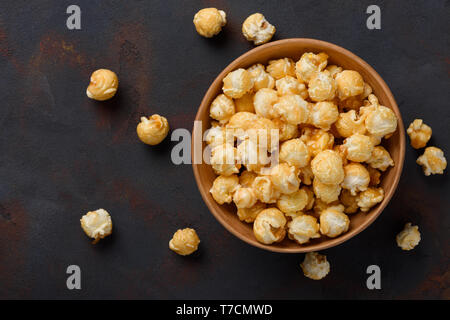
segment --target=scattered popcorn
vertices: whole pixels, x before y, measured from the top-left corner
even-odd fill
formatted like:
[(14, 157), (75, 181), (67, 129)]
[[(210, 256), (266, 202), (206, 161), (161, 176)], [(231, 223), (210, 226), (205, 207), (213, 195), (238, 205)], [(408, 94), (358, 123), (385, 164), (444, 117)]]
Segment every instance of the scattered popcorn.
[(253, 231), (256, 239), (260, 242), (266, 244), (271, 244), (275, 242), (279, 242), (283, 240), (286, 234), (285, 228), (287, 221), (285, 217), (282, 212), (275, 208), (268, 208), (260, 212), (256, 218), (253, 225)]
[(292, 219), (288, 224), (288, 237), (293, 240), (294, 240), (299, 244), (303, 244), (309, 242), (309, 239), (320, 238), (319, 225), (316, 218), (312, 216), (308, 215), (301, 215)]
[(311, 279), (316, 280), (320, 280), (324, 278), (330, 271), (330, 264), (327, 260), (325, 255), (322, 255), (315, 252), (306, 253), (304, 261), (300, 265), (302, 269), (305, 276)]
[(226, 23), (226, 14), (224, 11), (213, 8), (205, 8), (200, 10), (195, 14), (193, 22), (198, 33), (203, 37), (210, 38), (218, 34)]
[(442, 150), (436, 147), (426, 147), (424, 154), (419, 157), (416, 162), (423, 167), (424, 175), (428, 176), (431, 174), (443, 174), (444, 170), (446, 169), (447, 163), (446, 159)]
[(137, 134), (140, 140), (144, 143), (150, 145), (156, 145), (160, 143), (165, 139), (168, 134), (169, 130), (169, 125), (167, 119), (157, 114), (155, 114), (150, 117), (146, 118), (147, 117), (140, 117), (141, 121), (138, 125), (136, 131), (137, 129)]
[(416, 149), (424, 148), (430, 139), (432, 134), (432, 129), (428, 125), (424, 124), (422, 119), (415, 119), (410, 125), (407, 130), (407, 134), (408, 134), (410, 138), (411, 146)]
[(320, 231), (322, 234), (332, 238), (336, 237), (345, 232), (349, 229), (350, 220), (347, 215), (343, 213), (344, 207), (341, 205), (337, 207), (330, 207), (321, 212), (320, 217)]
[(276, 30), (274, 26), (269, 23), (261, 13), (256, 13), (249, 16), (244, 22), (242, 26), (242, 32), (245, 38), (249, 41), (253, 41), (255, 45), (260, 45), (270, 41)]
[(396, 237), (396, 241), (398, 246), (403, 250), (409, 251), (410, 250), (414, 249), (419, 243), (421, 239), (421, 235), (418, 229), (418, 226), (414, 226), (413, 227), (411, 223), (406, 223), (404, 228)]
[(97, 243), (99, 240), (104, 238), (108, 236), (112, 233), (112, 222), (111, 218), (109, 214), (106, 210), (102, 209), (97, 209), (99, 210), (89, 212), (83, 216), (80, 220), (82, 229), (83, 229), (87, 236), (94, 239), (93, 244)]
[(107, 100), (111, 98), (116, 94), (118, 87), (118, 77), (114, 72), (107, 69), (99, 69), (92, 73), (90, 79), (90, 83), (86, 91), (87, 96), (92, 99), (96, 100), (101, 101)]
[(182, 256), (189, 255), (196, 251), (200, 242), (200, 240), (195, 230), (190, 228), (186, 228), (184, 229), (180, 229), (175, 232), (172, 238), (169, 242), (169, 248), (173, 251)]

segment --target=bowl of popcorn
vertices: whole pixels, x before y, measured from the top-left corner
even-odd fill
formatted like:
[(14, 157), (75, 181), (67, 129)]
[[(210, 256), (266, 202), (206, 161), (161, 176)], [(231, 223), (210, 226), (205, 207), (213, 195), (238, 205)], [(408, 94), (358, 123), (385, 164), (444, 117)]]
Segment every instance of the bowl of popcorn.
[(192, 142), (193, 168), (197, 184), (203, 199), (211, 212), (224, 227), (237, 237), (254, 246), (272, 251), (292, 253), (316, 251), (335, 246), (351, 238), (369, 226), (385, 208), (395, 191), (402, 171), (405, 148), (405, 135), (401, 115), (391, 91), (376, 71), (360, 58), (345, 49), (327, 42), (311, 39), (288, 39), (269, 43), (253, 49), (236, 59), (221, 72), (206, 92), (196, 116)]

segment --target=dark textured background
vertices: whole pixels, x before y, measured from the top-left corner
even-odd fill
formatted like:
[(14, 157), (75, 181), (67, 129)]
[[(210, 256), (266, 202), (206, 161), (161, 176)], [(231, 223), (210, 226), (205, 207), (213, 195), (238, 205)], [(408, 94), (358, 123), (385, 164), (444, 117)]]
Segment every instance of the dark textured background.
[[(326, 40), (349, 49), (371, 64), (387, 82), (398, 102), (406, 126), (416, 117), (420, 117), (434, 129), (430, 144), (441, 147), (449, 158), (450, 1), (204, 1), (11, 1), (1, 0), (0, 9), (0, 298), (277, 298), (300, 299), (319, 298), (450, 298), (449, 247), (449, 198), (450, 184), (448, 175), (425, 177), (415, 161), (419, 152), (407, 146), (405, 166), (398, 190), (386, 210), (366, 231), (342, 245), (325, 251), (331, 264), (331, 272), (323, 281), (313, 281), (304, 277), (299, 266), (304, 256), (270, 253), (250, 246), (233, 237), (212, 216), (202, 201), (190, 165), (176, 166), (170, 162), (171, 139), (153, 148), (139, 142), (134, 131), (140, 115), (158, 113), (167, 117), (172, 128), (191, 128), (197, 107), (210, 83), (227, 64), (253, 46), (240, 35), (241, 22), (251, 13), (261, 12), (278, 28), (274, 39), (305, 37)], [(91, 72), (102, 66), (117, 71), (120, 81), (119, 92), (114, 99), (101, 103), (88, 99), (85, 94)], [(111, 237), (93, 246), (80, 228), (79, 221), (82, 214), (101, 207), (107, 209), (113, 217), (114, 231)], [(194, 30), (192, 19), (198, 9), (213, 5), (227, 12), (228, 25), (215, 39), (202, 39)], [(168, 242), (177, 227), (194, 226), (202, 240), (200, 250), (191, 257), (181, 257), (168, 250)], [(422, 236), (421, 244), (412, 252), (403, 252), (395, 245), (395, 236), (408, 220), (419, 225)], [(66, 7), (75, 2), (82, 11), (82, 31), (69, 31), (66, 27)], [(365, 25), (368, 4), (378, 4), (382, 10), (382, 30), (369, 31)], [(66, 267), (72, 264), (80, 265), (82, 272), (82, 291), (66, 289)], [(382, 290), (369, 291), (366, 287), (366, 266), (378, 264), (382, 271)]]

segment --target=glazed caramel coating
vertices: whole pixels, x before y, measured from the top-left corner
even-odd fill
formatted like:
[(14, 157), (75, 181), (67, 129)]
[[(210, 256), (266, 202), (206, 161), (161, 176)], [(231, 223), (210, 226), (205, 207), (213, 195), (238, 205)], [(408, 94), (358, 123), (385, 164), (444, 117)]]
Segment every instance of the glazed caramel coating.
[(381, 188), (368, 188), (368, 189), (358, 194), (358, 196), (357, 203), (361, 210), (361, 211), (366, 212), (370, 210), (373, 206), (381, 202), (384, 198), (384, 190)]
[(235, 111), (238, 112), (249, 112), (254, 113), (255, 111), (253, 101), (254, 97), (254, 93), (247, 93), (240, 98), (234, 100), (235, 107)]
[(118, 87), (118, 78), (116, 74), (112, 71), (107, 69), (99, 69), (92, 73), (90, 79), (90, 83), (86, 91), (87, 96), (92, 99), (96, 100), (101, 101), (107, 100), (111, 98), (116, 94)]
[(281, 193), (285, 194), (289, 194), (294, 192), (298, 189), (300, 184), (300, 180), (298, 176), (298, 170), (294, 166), (290, 166), (285, 163), (279, 163), (270, 170), (270, 178), (273, 184), (277, 190)]
[(337, 106), (333, 103), (328, 101), (319, 102), (314, 104), (310, 110), (309, 123), (318, 128), (325, 130), (329, 130), (332, 124), (338, 120), (339, 116), (339, 112)]
[(325, 184), (334, 185), (339, 184), (343, 181), (344, 177), (344, 172), (342, 160), (339, 154), (332, 150), (325, 150), (316, 155), (311, 162), (311, 168), (315, 177)]
[(270, 41), (276, 30), (276, 28), (268, 22), (264, 16), (260, 13), (256, 13), (249, 16), (244, 22), (242, 26), (242, 32), (244, 36), (248, 41), (252, 41), (256, 45), (260, 45)]
[(205, 140), (207, 144), (211, 146), (212, 148), (218, 145), (222, 145), (227, 143), (232, 144), (234, 143), (234, 138), (233, 131), (220, 126), (215, 126), (208, 129), (208, 130), (206, 134)]
[(283, 240), (286, 234), (285, 228), (287, 221), (283, 213), (275, 208), (269, 208), (261, 211), (256, 218), (253, 225), (253, 229), (255, 237), (259, 242), (266, 244), (271, 244), (275, 242), (279, 242)]
[(215, 98), (211, 104), (210, 109), (210, 117), (222, 123), (224, 123), (228, 122), (231, 117), (235, 114), (235, 106), (233, 100), (223, 94), (220, 94)]
[(348, 214), (352, 214), (357, 212), (359, 209), (359, 207), (357, 203), (357, 195), (352, 195), (350, 191), (350, 190), (343, 189), (341, 193), (339, 199), (339, 200), (345, 208), (344, 213)]
[(330, 265), (326, 258), (326, 256), (319, 254), (315, 252), (306, 253), (303, 263), (301, 263), (301, 267), (305, 276), (313, 280), (320, 280), (324, 278), (330, 271)]
[(333, 148), (334, 141), (334, 137), (331, 133), (321, 129), (315, 129), (307, 127), (304, 127), (301, 134), (300, 139), (307, 145), (310, 155), (313, 157), (325, 150)]
[(198, 11), (195, 15), (193, 20), (197, 33), (204, 37), (210, 38), (218, 34), (226, 23), (226, 14), (224, 11), (213, 8), (205, 8)]
[(340, 208), (334, 207), (330, 207), (324, 210), (320, 215), (320, 232), (330, 238), (334, 238), (348, 231), (350, 221), (347, 215), (343, 212), (344, 208), (341, 204)]
[(277, 91), (278, 95), (282, 96), (290, 94), (300, 95), (303, 99), (307, 99), (308, 97), (308, 91), (304, 83), (302, 83), (292, 76), (286, 76), (282, 78), (277, 80), (276, 80), (275, 84)]
[(231, 203), (233, 199), (233, 195), (235, 191), (239, 188), (239, 178), (235, 175), (228, 176), (224, 176), (220, 175), (214, 181), (211, 189), (210, 190), (211, 195), (218, 204)]
[(278, 190), (277, 190), (269, 177), (265, 176), (258, 176), (254, 181), (252, 185), (252, 187), (258, 200), (259, 200), (264, 203), (275, 203), (278, 198), (279, 198), (280, 194)]
[(357, 133), (347, 138), (346, 138), (343, 144), (343, 148), (345, 149), (345, 153), (348, 160), (358, 162), (363, 162), (369, 160), (371, 156), (374, 149), (374, 144), (371, 138), (367, 136)]
[(295, 240), (299, 244), (303, 244), (308, 242), (312, 239), (316, 238), (320, 238), (319, 228), (320, 228), (316, 218), (312, 216), (308, 215), (300, 215), (293, 218), (292, 221), (288, 222), (288, 236), (291, 240)]
[(362, 165), (358, 163), (350, 163), (344, 167), (345, 177), (341, 185), (345, 189), (349, 190), (352, 195), (356, 196), (357, 192), (367, 190), (368, 186), (370, 182), (370, 175), (367, 169)]
[(93, 239), (94, 239), (93, 244), (97, 243), (99, 240), (104, 238), (108, 236), (112, 233), (112, 222), (111, 218), (109, 214), (106, 210), (102, 209), (97, 210), (88, 212), (80, 219), (81, 226), (86, 235)]
[(252, 188), (245, 188), (239, 187), (234, 193), (233, 197), (233, 201), (235, 204), (237, 208), (250, 208), (254, 206), (257, 200), (256, 196)]
[(258, 214), (267, 207), (266, 204), (263, 203), (259, 201), (257, 201), (253, 207), (249, 208), (239, 208), (237, 209), (237, 213), (239, 220), (249, 223), (253, 223), (255, 220)]
[(408, 134), (410, 138), (411, 146), (416, 149), (419, 149), (425, 147), (432, 135), (432, 129), (428, 125), (424, 124), (422, 119), (415, 119), (409, 126), (407, 130), (407, 134)]
[(381, 172), (376, 169), (372, 168), (371, 166), (367, 166), (367, 169), (369, 173), (370, 177), (370, 181), (369, 186), (376, 186), (380, 184), (380, 182)]
[(172, 238), (169, 242), (169, 248), (173, 251), (182, 256), (189, 255), (196, 251), (200, 242), (200, 240), (195, 230), (191, 228), (187, 228), (183, 229), (180, 229), (175, 232)]
[(252, 187), (253, 182), (258, 175), (256, 173), (249, 171), (243, 171), (239, 177), (239, 184), (243, 187)]
[(355, 110), (351, 110), (344, 113), (340, 113), (337, 120), (334, 125), (336, 129), (340, 136), (346, 138), (358, 133), (359, 134), (365, 134), (366, 130), (364, 119), (359, 117)]
[(338, 184), (325, 184), (320, 181), (316, 176), (313, 181), (313, 186), (314, 194), (316, 195), (317, 199), (319, 199), (328, 204), (338, 200), (341, 190), (341, 186)]
[(259, 172), (261, 168), (268, 164), (270, 160), (267, 153), (267, 150), (258, 146), (252, 139), (246, 139), (238, 145), (237, 149), (237, 153), (239, 161), (242, 164), (246, 167), (248, 171)]
[(378, 169), (382, 171), (384, 171), (390, 166), (394, 166), (394, 162), (391, 157), (389, 153), (384, 147), (380, 146), (375, 146), (371, 154), (371, 157), (367, 160), (365, 161), (373, 168)]
[(223, 80), (223, 91), (225, 95), (231, 98), (237, 99), (241, 97), (252, 89), (253, 83), (249, 72), (244, 69), (240, 68), (236, 70), (229, 73)]
[(257, 92), (259, 90), (263, 88), (266, 88), (273, 89), (275, 85), (275, 80), (270, 74), (266, 72), (265, 67), (261, 64), (256, 64), (247, 69), (249, 73), (253, 83), (253, 91)]
[(238, 173), (241, 165), (238, 162), (239, 159), (237, 154), (237, 150), (230, 144), (222, 144), (224, 145), (219, 145), (212, 148), (211, 153), (210, 163), (214, 171), (218, 175), (223, 175), (228, 176), (233, 174)]
[(408, 251), (414, 249), (419, 243), (421, 239), (421, 234), (420, 234), (418, 226), (414, 226), (413, 227), (411, 223), (406, 223), (404, 228), (396, 237), (396, 241), (398, 246), (403, 250)]
[(283, 120), (290, 124), (296, 125), (307, 122), (309, 117), (309, 112), (308, 103), (298, 95), (286, 95), (279, 98), (278, 102), (274, 104), (273, 108), (275, 117), (279, 117)]
[(286, 141), (282, 144), (280, 148), (279, 157), (280, 161), (285, 162), (291, 166), (296, 166), (294, 167), (300, 168), (304, 167), (308, 165), (310, 161), (310, 155), (307, 147), (304, 142), (297, 138), (298, 139), (293, 139)]
[(226, 125), (226, 128), (231, 129), (229, 130), (239, 129), (243, 131), (246, 131), (252, 127), (255, 121), (259, 118), (256, 114), (248, 112), (236, 112), (230, 119)]
[(331, 75), (327, 70), (322, 72), (317, 72), (312, 75), (309, 81), (308, 86), (308, 92), (310, 99), (317, 102), (319, 101), (332, 100), (335, 96), (336, 90), (336, 86), (335, 81)]
[(136, 131), (137, 129), (137, 134), (140, 140), (144, 143), (150, 145), (156, 145), (160, 143), (165, 139), (168, 134), (169, 130), (169, 126), (168, 122), (166, 118), (156, 114), (155, 114), (148, 118), (141, 116), (141, 121), (138, 125)]
[(428, 176), (431, 174), (443, 174), (444, 170), (445, 170), (447, 165), (447, 161), (442, 150), (436, 147), (426, 147), (424, 154), (419, 157), (416, 161), (416, 163), (422, 166), (425, 175)]
[(295, 76), (295, 65), (292, 59), (288, 58), (282, 58), (284, 59), (273, 60), (269, 61), (266, 71), (275, 79), (277, 80), (287, 76)]
[(273, 118), (274, 114), (274, 106), (278, 101), (279, 98), (277, 93), (275, 90), (267, 88), (263, 88), (258, 90), (254, 96), (253, 103), (256, 114), (262, 117), (269, 118)]
[(324, 53), (315, 54), (313, 53), (304, 53), (299, 60), (295, 65), (295, 72), (296, 76), (300, 81), (308, 83), (311, 77), (316, 73), (322, 71), (326, 67), (327, 63), (328, 55)]
[(351, 70), (344, 70), (336, 75), (335, 80), (336, 78), (337, 91), (339, 99), (344, 100), (350, 97), (356, 96), (362, 94), (364, 91), (364, 81), (361, 75), (357, 71)]
[(292, 139), (298, 137), (299, 133), (298, 126), (296, 125), (290, 124), (283, 120), (279, 118), (275, 118), (271, 120), (279, 131), (279, 140), (280, 142)]
[(300, 211), (306, 208), (310, 201), (309, 194), (306, 188), (302, 188), (290, 194), (282, 194), (276, 203), (278, 208), (284, 213), (291, 213)]
[(303, 167), (300, 169), (299, 176), (301, 180), (302, 183), (306, 185), (311, 185), (313, 181), (314, 175), (313, 173), (310, 165)]

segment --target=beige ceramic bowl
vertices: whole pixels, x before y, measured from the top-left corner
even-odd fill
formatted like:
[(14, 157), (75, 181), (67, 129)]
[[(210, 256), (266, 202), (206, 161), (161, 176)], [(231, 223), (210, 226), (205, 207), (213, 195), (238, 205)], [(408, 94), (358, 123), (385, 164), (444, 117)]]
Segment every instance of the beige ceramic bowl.
[[(236, 59), (221, 72), (211, 85), (205, 95), (198, 110), (195, 120), (202, 122), (202, 132), (210, 128), (209, 107), (213, 99), (221, 92), (222, 80), (229, 72), (239, 68), (246, 68), (256, 63), (266, 64), (270, 59), (289, 57), (297, 61), (304, 52), (326, 52), (329, 56), (329, 64), (336, 64), (344, 68), (358, 71), (370, 85), (381, 104), (393, 109), (398, 118), (398, 128), (395, 134), (389, 139), (383, 142), (395, 162), (395, 166), (387, 170), (382, 176), (381, 186), (385, 189), (385, 196), (383, 201), (366, 213), (361, 212), (351, 215), (351, 221), (349, 231), (336, 238), (328, 238), (323, 236), (319, 239), (313, 240), (306, 244), (300, 245), (286, 237), (282, 242), (271, 245), (266, 245), (258, 242), (253, 235), (252, 224), (248, 224), (239, 220), (236, 213), (235, 205), (219, 205), (213, 199), (209, 191), (216, 176), (210, 166), (204, 163), (200, 164), (192, 164), (197, 184), (203, 199), (213, 215), (230, 232), (242, 240), (254, 246), (271, 251), (289, 253), (295, 253), (317, 251), (335, 246), (353, 237), (366, 228), (376, 219), (386, 206), (395, 192), (401, 173), (404, 161), (405, 145), (404, 127), (399, 109), (390, 90), (384, 81), (372, 67), (356, 55), (336, 45), (327, 42), (311, 39), (296, 38), (277, 41), (266, 44), (251, 50)], [(199, 128), (195, 128), (194, 136), (199, 133)], [(201, 149), (205, 147), (204, 141)], [(194, 147), (192, 153), (194, 157)]]

